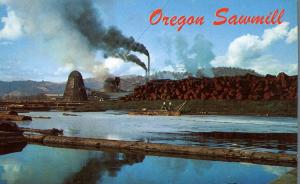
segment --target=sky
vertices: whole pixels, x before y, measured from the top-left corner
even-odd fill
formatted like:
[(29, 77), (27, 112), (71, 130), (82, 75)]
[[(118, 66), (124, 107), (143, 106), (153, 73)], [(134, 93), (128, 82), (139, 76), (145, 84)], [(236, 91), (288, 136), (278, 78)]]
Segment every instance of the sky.
[[(194, 73), (199, 68), (208, 68), (220, 66), (245, 68), (254, 70), (262, 74), (277, 74), (282, 71), (291, 75), (297, 74), (298, 57), (297, 52), (297, 0), (269, 0), (260, 1), (246, 0), (132, 0), (92, 0), (91, 3), (97, 16), (97, 20), (107, 27), (113, 26), (120, 30), (124, 36), (128, 37), (132, 36), (136, 41), (143, 44), (149, 50), (151, 61), (151, 73), (159, 71), (187, 71)], [(65, 81), (69, 73), (75, 69), (83, 73), (84, 78), (91, 77), (105, 78), (106, 74), (123, 75), (144, 75), (145, 71), (139, 66), (122, 58), (111, 55), (104, 57), (105, 47), (91, 47), (84, 35), (80, 34), (67, 19), (62, 18), (65, 13), (63, 7), (73, 7), (75, 17), (78, 8), (75, 3), (81, 4), (83, 0), (69, 1), (47, 0), (43, 1), (35, 0), (0, 0), (0, 80), (6, 81), (21, 80), (51, 81), (60, 82)], [(279, 25), (229, 25), (215, 26), (211, 24), (216, 19), (215, 14), (216, 10), (225, 7), (230, 8), (227, 17), (234, 15), (266, 15), (277, 9), (286, 9), (283, 18), (283, 23)], [(186, 25), (178, 32), (177, 27), (166, 26), (161, 23), (150, 26), (149, 17), (153, 10), (162, 8), (165, 16), (205, 16), (205, 23), (201, 25)], [(147, 57), (140, 53), (135, 53), (143, 62), (147, 63)]]

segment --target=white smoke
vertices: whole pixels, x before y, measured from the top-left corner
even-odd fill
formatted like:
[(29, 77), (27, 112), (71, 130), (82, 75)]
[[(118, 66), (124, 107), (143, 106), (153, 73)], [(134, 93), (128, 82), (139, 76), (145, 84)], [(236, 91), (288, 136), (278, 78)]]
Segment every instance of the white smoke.
[(174, 68), (174, 71), (182, 71), (182, 66), (184, 69), (184, 71), (194, 75), (196, 75), (198, 69), (203, 69), (205, 73), (204, 75), (207, 76), (212, 77), (213, 73), (211, 69), (212, 67), (210, 63), (215, 57), (215, 56), (212, 50), (213, 46), (209, 40), (205, 39), (203, 35), (197, 34), (190, 43), (187, 38), (181, 35), (178, 35), (173, 38), (166, 37), (163, 44), (164, 44), (169, 57), (166, 59), (165, 64)]
[(297, 41), (298, 37), (298, 27), (297, 26), (295, 27), (289, 31), (289, 32), (287, 36), (286, 42), (288, 43), (292, 43)]

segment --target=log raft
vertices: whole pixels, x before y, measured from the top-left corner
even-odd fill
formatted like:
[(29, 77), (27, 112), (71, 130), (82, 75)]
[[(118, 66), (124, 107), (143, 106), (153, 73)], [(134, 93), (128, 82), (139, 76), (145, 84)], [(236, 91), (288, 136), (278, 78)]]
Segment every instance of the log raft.
[(82, 148), (86, 149), (99, 150), (112, 149), (121, 152), (136, 152), (145, 154), (149, 155), (166, 156), (197, 159), (214, 160), (225, 161), (244, 162), (260, 164), (285, 166), (292, 167), (297, 167), (297, 158), (295, 154), (274, 153), (266, 152), (258, 152), (242, 150), (221, 148), (216, 148), (197, 146), (187, 146), (151, 143), (147, 143), (138, 141), (124, 141), (116, 140), (96, 139), (88, 138), (72, 137), (60, 136), (38, 135), (25, 135), (27, 141), (31, 143), (59, 147)]
[(179, 111), (171, 111), (155, 110), (148, 110), (146, 111), (132, 111), (127, 113), (130, 115), (141, 115), (156, 116), (181, 116), (181, 112)]

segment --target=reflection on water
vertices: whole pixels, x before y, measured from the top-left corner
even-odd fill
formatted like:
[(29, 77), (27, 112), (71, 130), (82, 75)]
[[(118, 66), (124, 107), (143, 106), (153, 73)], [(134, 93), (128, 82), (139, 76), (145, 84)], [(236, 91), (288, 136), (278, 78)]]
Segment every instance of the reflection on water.
[(228, 162), (198, 160), (175, 158), (150, 156), (146, 156), (138, 154), (128, 154), (119, 153), (56, 148), (33, 145), (29, 145), (20, 153), (14, 153), (0, 156), (0, 183), (15, 184), (20, 183), (25, 184), (30, 183), (44, 184), (49, 183), (53, 184), (66, 183), (86, 183), (90, 184), (101, 183), (123, 183), (127, 184), (142, 183), (208, 183), (214, 184), (227, 183), (262, 184), (268, 183), (283, 174), (291, 170), (292, 168)]
[(27, 144), (26, 142), (22, 142), (18, 143), (10, 144), (9, 146), (5, 146), (1, 145), (0, 148), (0, 155), (8, 154), (16, 152), (21, 152)]
[(117, 172), (120, 171), (123, 166), (128, 165), (132, 165), (136, 163), (143, 162), (143, 161), (145, 157), (144, 155), (134, 154), (135, 153), (128, 154), (124, 154), (109, 152), (110, 153), (103, 152), (101, 156), (96, 157), (92, 158), (89, 158), (85, 165), (76, 173), (66, 179), (63, 183), (69, 184), (76, 183), (94, 184), (98, 182), (97, 181), (101, 180), (103, 174), (107, 172), (109, 176), (113, 177), (117, 176)]
[[(189, 133), (183, 132), (185, 133), (153, 133), (152, 142), (163, 142), (167, 140), (170, 142), (173, 141), (179, 143), (189, 142), (192, 144), (199, 146), (221, 147), (252, 150), (255, 151), (262, 151), (275, 152), (284, 153), (297, 154), (297, 140), (291, 140), (291, 138), (284, 135), (282, 135), (286, 137), (285, 141), (283, 137), (276, 139), (276, 137), (268, 139), (260, 137), (252, 138), (248, 137), (240, 138), (234, 138), (232, 134), (231, 137), (227, 138), (208, 136), (198, 135), (194, 131), (193, 133)], [(295, 139), (297, 139), (297, 134), (295, 134)]]
[[(31, 122), (20, 123), (20, 126), (44, 129), (54, 128), (63, 129), (66, 136), (73, 136), (110, 139), (125, 140), (137, 140), (156, 143), (185, 144), (192, 145), (196, 144), (220, 147), (227, 146), (238, 148), (251, 149), (261, 148), (270, 151), (276, 151), (281, 150), (282, 145), (278, 145), (270, 144), (271, 146), (259, 144), (248, 145), (243, 143), (237, 143), (229, 144), (222, 142), (221, 143), (213, 141), (200, 142), (190, 138), (168, 135), (162, 133), (202, 132), (212, 131), (245, 132), (284, 132), (297, 133), (297, 118), (281, 117), (240, 116), (182, 116), (178, 117), (166, 116), (130, 116), (125, 113), (114, 111), (107, 112), (87, 112), (75, 113), (80, 116), (63, 116), (61, 112), (32, 112), (28, 115), (36, 116), (48, 116), (52, 119), (35, 119)], [(296, 151), (295, 145), (287, 145), (287, 151)]]

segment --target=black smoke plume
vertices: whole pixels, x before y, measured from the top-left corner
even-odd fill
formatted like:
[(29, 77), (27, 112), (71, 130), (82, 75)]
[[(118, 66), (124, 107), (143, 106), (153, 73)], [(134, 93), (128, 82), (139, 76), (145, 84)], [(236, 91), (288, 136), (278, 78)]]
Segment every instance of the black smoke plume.
[(144, 62), (143, 62), (136, 56), (132, 54), (130, 54), (126, 56), (127, 61), (129, 61), (134, 63), (140, 66), (141, 67), (147, 72), (147, 68)]
[[(96, 11), (92, 5), (91, 1), (87, 0), (81, 2), (82, 7), (79, 11), (74, 11), (74, 9), (71, 5), (66, 7), (65, 15), (66, 19), (70, 21), (75, 28), (79, 30), (79, 31), (88, 41), (91, 47), (95, 49), (101, 49), (106, 57), (113, 56), (115, 57), (119, 55), (123, 55), (123, 53), (128, 53), (132, 51), (137, 52), (144, 54), (149, 58), (149, 52), (143, 44), (139, 43), (132, 37), (128, 37), (124, 36), (120, 30), (113, 26), (106, 28), (98, 17)], [(134, 57), (134, 61), (139, 58)], [(129, 57), (132, 59), (132, 56)]]
[(36, 40), (42, 45), (41, 48), (45, 48), (47, 52), (51, 53), (55, 61), (62, 62), (64, 66), (73, 66), (72, 70), (76, 69), (82, 71), (91, 73), (99, 77), (104, 77), (108, 74), (107, 69), (102, 63), (97, 61), (96, 55), (97, 51), (101, 51), (104, 57), (116, 57), (124, 59), (124, 55), (126, 56), (135, 52), (141, 53), (145, 55), (149, 58), (149, 53), (145, 46), (137, 41), (132, 37), (127, 37), (117, 28), (113, 26), (106, 27), (100, 17), (98, 7), (104, 7), (109, 2), (105, 0), (94, 1), (90, 0), (31, 0), (29, 5), (28, 1), (10, 0), (11, 1), (0, 2), (1, 5), (4, 4), (20, 18), (24, 34)]

